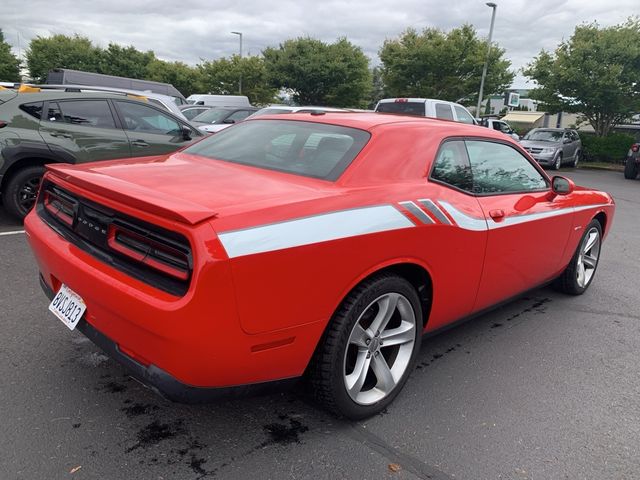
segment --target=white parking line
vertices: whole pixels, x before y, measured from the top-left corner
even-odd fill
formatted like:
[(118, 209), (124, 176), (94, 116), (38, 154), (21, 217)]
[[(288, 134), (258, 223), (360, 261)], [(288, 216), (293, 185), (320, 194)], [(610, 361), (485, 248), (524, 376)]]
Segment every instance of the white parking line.
[(0, 236), (16, 235), (19, 234), (25, 233), (25, 230), (18, 230), (14, 231), (0, 232)]

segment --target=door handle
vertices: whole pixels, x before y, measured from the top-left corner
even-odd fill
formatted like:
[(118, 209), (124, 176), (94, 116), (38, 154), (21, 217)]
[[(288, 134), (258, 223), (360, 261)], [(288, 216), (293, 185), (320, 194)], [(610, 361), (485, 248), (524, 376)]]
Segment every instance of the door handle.
[(497, 209), (489, 211), (489, 214), (492, 219), (497, 222), (502, 220), (505, 216), (505, 212), (501, 209)]
[(49, 132), (51, 136), (58, 138), (64, 138), (71, 139), (72, 137), (72, 135), (67, 133), (56, 131), (53, 131)]
[(142, 140), (135, 140), (131, 142), (133, 146), (144, 148), (144, 147), (148, 147), (149, 145), (148, 143)]

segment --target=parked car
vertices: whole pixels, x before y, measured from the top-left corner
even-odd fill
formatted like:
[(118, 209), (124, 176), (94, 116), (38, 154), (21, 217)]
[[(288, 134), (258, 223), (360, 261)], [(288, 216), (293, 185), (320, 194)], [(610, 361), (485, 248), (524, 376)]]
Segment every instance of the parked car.
[(521, 141), (522, 146), (529, 152), (538, 163), (544, 166), (549, 166), (556, 170), (560, 169), (562, 165), (567, 164), (573, 167), (577, 166), (582, 156), (582, 144), (579, 136), (576, 131), (571, 129), (551, 128), (534, 128), (525, 135)]
[(496, 118), (486, 117), (482, 117), (478, 123), (482, 126), (499, 131), (509, 136), (515, 140), (519, 142), (520, 137), (506, 121), (500, 120)]
[(179, 107), (182, 114), (189, 120), (191, 120), (198, 115), (214, 107), (202, 105), (194, 105), (186, 104), (188, 105), (183, 105)]
[(252, 107), (248, 98), (249, 97), (237, 95), (224, 95), (202, 94), (191, 94), (187, 99), (187, 103), (193, 105), (205, 105), (219, 107)]
[(312, 112), (316, 113), (331, 112), (346, 112), (351, 110), (329, 107), (305, 106), (273, 105), (270, 105), (259, 110), (251, 115), (249, 118), (255, 118), (268, 115), (275, 115), (293, 113), (308, 113)]
[(129, 369), (133, 376), (175, 401), (206, 401), (226, 395), (262, 391), (306, 377), (319, 401), (332, 411), (355, 420), (380, 412), (395, 398), (412, 372), (424, 333), (437, 331), (457, 321), (553, 280), (561, 291), (578, 296), (593, 282), (604, 238), (611, 229), (615, 206), (609, 194), (576, 186), (560, 175), (550, 179), (518, 144), (500, 133), (467, 125), (362, 113), (303, 113), (250, 119), (165, 157), (76, 165), (48, 165), (35, 210), (25, 220), (26, 235), (39, 266), (41, 286), (52, 300), (49, 308), (68, 328), (79, 330)]
[(436, 118), (470, 124), (476, 124), (478, 123), (465, 107), (457, 103), (434, 99), (418, 98), (387, 98), (379, 101), (376, 106), (375, 111), (381, 113), (392, 113), (397, 114)]
[(18, 93), (13, 90), (2, 90), (0, 94), (0, 189), (4, 206), (8, 213), (18, 218), (24, 217), (34, 204), (39, 183), (46, 163), (62, 162), (75, 164), (116, 158), (148, 156), (170, 153), (190, 143), (193, 139), (201, 137), (202, 133), (182, 119), (152, 104), (121, 95), (105, 93), (73, 93), (56, 90), (31, 93)]
[(636, 179), (640, 170), (640, 143), (633, 143), (630, 148), (626, 158), (625, 163), (624, 175), (626, 179)]
[(214, 133), (219, 131), (245, 119), (259, 109), (255, 107), (231, 108), (220, 108), (213, 108), (193, 118), (192, 123), (203, 132)]
[(142, 101), (146, 101), (162, 108), (184, 120), (187, 120), (176, 103), (174, 97), (149, 91), (143, 91), (109, 87), (85, 85), (58, 85), (47, 84), (43, 85), (26, 85), (43, 90), (56, 90), (70, 92), (82, 92), (89, 93), (98, 92), (111, 93), (131, 96)]

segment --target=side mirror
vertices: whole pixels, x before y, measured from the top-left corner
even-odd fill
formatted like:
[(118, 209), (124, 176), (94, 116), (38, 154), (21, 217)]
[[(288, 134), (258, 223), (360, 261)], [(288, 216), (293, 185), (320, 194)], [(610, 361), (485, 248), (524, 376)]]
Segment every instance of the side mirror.
[(182, 136), (183, 140), (187, 141), (192, 139), (192, 132), (190, 128), (185, 125), (184, 124), (181, 128)]
[(571, 193), (575, 190), (575, 183), (571, 180), (565, 177), (561, 176), (554, 176), (552, 179), (552, 192), (557, 195), (567, 195)]
[(221, 123), (226, 124), (235, 124), (235, 120), (231, 119), (226, 119)]

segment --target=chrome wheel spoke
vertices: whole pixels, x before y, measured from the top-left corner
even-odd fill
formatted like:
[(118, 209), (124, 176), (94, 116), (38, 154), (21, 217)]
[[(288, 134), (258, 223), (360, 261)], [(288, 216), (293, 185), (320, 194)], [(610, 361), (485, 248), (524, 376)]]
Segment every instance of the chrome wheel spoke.
[(583, 258), (583, 263), (585, 268), (591, 269), (595, 269), (597, 264), (597, 258), (595, 258), (585, 254)]
[(350, 336), (349, 340), (349, 344), (353, 344), (366, 349), (368, 344), (367, 340), (370, 340), (370, 335), (362, 327), (358, 322), (354, 328)]
[(365, 350), (359, 351), (353, 372), (345, 377), (345, 382), (350, 395), (355, 398), (361, 391), (369, 371), (371, 360), (371, 355)]
[(382, 347), (386, 347), (408, 343), (415, 340), (415, 324), (404, 320), (399, 327), (381, 332), (380, 337)]
[(396, 384), (391, 371), (383, 355), (382, 354), (378, 354), (373, 357), (371, 367), (378, 381), (376, 387), (384, 392), (385, 394), (390, 392)]
[(584, 250), (585, 253), (590, 251), (596, 243), (599, 237), (597, 231), (589, 234)]
[(376, 335), (384, 329), (395, 311), (398, 304), (399, 294), (391, 293), (379, 299), (377, 303), (379, 307), (378, 313), (370, 325), (369, 330), (371, 335)]
[(583, 263), (579, 262), (577, 270), (577, 280), (578, 284), (582, 287), (584, 287), (585, 283), (585, 268)]

